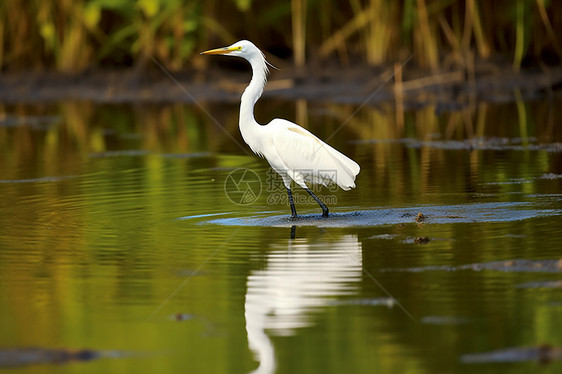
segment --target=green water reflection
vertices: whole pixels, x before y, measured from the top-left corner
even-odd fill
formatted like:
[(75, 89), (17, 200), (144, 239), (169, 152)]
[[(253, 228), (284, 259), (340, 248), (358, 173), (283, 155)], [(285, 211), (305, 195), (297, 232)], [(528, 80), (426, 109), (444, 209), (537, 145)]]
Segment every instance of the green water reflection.
[[(299, 225), (292, 240), (290, 227), (216, 225), (208, 222), (221, 216), (290, 215), (284, 202), (272, 202), (270, 195), (285, 191), (267, 185), (267, 162), (249, 154), (197, 109), (182, 105), (95, 106), (89, 103), (67, 102), (61, 104), (0, 106), (0, 347), (34, 347), (115, 351), (115, 357), (63, 365), (33, 365), (5, 370), (9, 372), (107, 372), (288, 373), (393, 373), (510, 372), (561, 372), (560, 361), (541, 366), (538, 362), (469, 364), (461, 361), (462, 355), (513, 347), (562, 346), (560, 271), (541, 271), (541, 260), (560, 260), (562, 193), (562, 116), (555, 102), (485, 105), (442, 114), (433, 106), (396, 116), (393, 106), (361, 109), (329, 142), (359, 162), (362, 168), (354, 191), (320, 190), (335, 198), (330, 211), (342, 213), (362, 210), (505, 202), (524, 203), (526, 211), (553, 210), (553, 215), (530, 214), (517, 219), (438, 224), (419, 222), (355, 227), (322, 227)], [(343, 105), (310, 105), (263, 100), (255, 117), (262, 123), (276, 116), (297, 119), (321, 138), (328, 139), (357, 108)], [(223, 185), (229, 173), (238, 168), (250, 168), (262, 178), (262, 193), (253, 204), (235, 205), (226, 196)], [(221, 125), (239, 142), (237, 105), (208, 106)], [(467, 265), (520, 259), (535, 260), (535, 268), (518, 271), (461, 268)], [(320, 214), (318, 206), (297, 188), (299, 214)]]

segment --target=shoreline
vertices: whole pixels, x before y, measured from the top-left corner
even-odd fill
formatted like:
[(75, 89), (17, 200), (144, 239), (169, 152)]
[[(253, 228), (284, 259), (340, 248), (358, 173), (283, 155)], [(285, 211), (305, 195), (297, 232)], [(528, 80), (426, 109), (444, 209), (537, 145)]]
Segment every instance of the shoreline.
[[(421, 69), (407, 67), (402, 71), (396, 70), (391, 66), (374, 68), (365, 66), (346, 68), (331, 67), (298, 71), (290, 67), (277, 71), (273, 70), (264, 92), (264, 97), (288, 100), (304, 99), (313, 102), (328, 102), (344, 104), (367, 105), (400, 102), (406, 109), (429, 105), (434, 105), (443, 110), (456, 110), (477, 102), (499, 103), (560, 97), (562, 90), (562, 66), (516, 72), (504, 65), (488, 63), (477, 66), (471, 74), (465, 70), (444, 70), (431, 74)], [(126, 103), (145, 102), (150, 103), (195, 102), (237, 102), (250, 78), (250, 72), (241, 70), (226, 70), (222, 64), (216, 64), (204, 71), (196, 70), (187, 70), (170, 73), (179, 86), (155, 65), (142, 72), (133, 68), (122, 70), (89, 70), (79, 73), (41, 72), (28, 72), (6, 73), (0, 75), (0, 104), (43, 103), (69, 100), (90, 101), (98, 103)]]

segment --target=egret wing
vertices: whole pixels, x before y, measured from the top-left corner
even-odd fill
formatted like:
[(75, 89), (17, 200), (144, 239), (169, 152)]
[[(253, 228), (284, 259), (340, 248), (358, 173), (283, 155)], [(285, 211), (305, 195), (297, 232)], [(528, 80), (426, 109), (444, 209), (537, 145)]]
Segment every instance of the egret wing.
[(269, 125), (273, 131), (272, 140), (275, 152), (284, 165), (285, 170), (298, 184), (300, 178), (307, 182), (326, 185), (334, 182), (345, 191), (355, 187), (354, 179), (361, 169), (358, 164), (321, 140), (307, 130), (295, 124), (285, 120), (275, 119)]

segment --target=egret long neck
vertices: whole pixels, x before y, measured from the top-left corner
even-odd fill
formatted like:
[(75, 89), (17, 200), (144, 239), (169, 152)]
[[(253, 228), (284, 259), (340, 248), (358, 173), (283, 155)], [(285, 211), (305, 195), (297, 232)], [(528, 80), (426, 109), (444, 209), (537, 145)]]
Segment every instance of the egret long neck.
[(264, 59), (255, 58), (249, 61), (251, 65), (253, 74), (250, 83), (245, 90), (241, 99), (239, 123), (240, 130), (245, 141), (248, 143), (251, 127), (260, 126), (255, 120), (254, 115), (254, 106), (255, 104), (262, 94), (266, 82), (267, 74), (267, 67)]

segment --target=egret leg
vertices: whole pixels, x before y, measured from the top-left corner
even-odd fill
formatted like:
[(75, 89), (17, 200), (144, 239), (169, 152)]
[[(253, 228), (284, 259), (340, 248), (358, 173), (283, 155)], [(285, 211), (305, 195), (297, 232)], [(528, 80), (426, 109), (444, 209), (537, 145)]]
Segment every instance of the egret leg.
[(319, 204), (323, 211), (322, 216), (323, 217), (328, 217), (329, 211), (328, 207), (310, 190), (311, 189), (306, 188), (305, 189), (315, 201)]
[(291, 218), (297, 218), (297, 214), (291, 189), (289, 188), (287, 188), (289, 204), (290, 204), (292, 215), (291, 213)]

